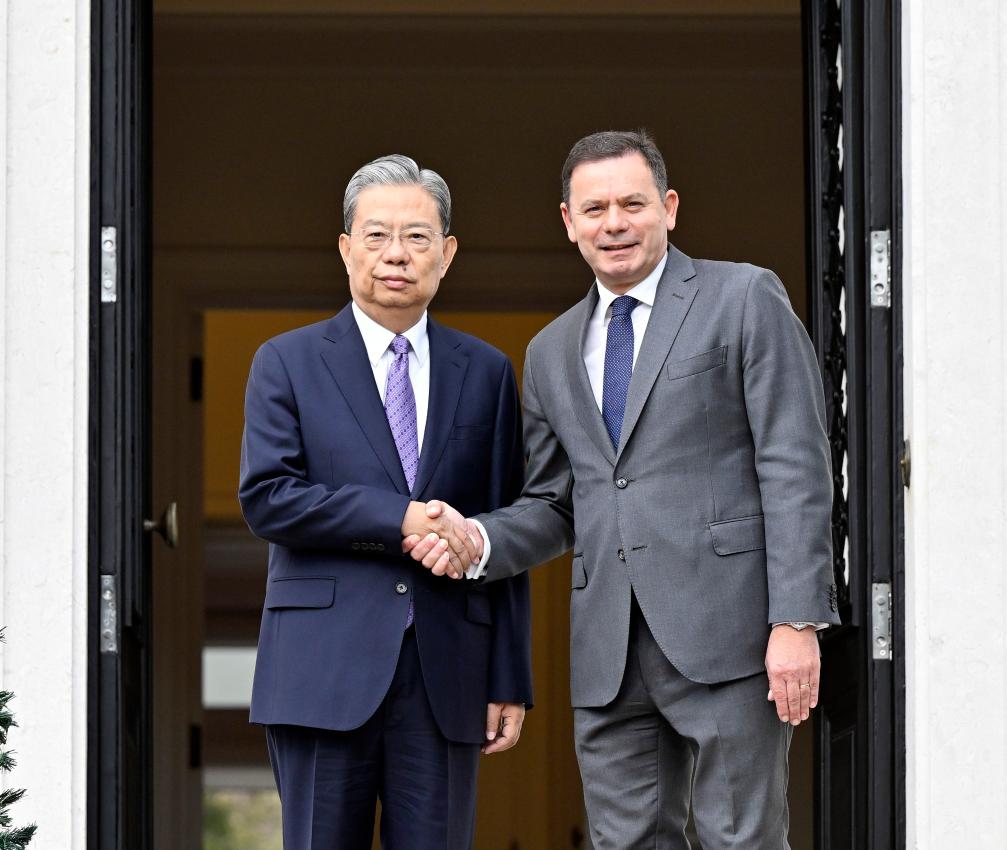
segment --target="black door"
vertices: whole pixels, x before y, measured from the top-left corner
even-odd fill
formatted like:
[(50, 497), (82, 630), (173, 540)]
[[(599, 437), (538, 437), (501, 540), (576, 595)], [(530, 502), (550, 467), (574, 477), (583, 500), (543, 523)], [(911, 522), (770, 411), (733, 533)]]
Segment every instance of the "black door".
[(900, 243), (897, 7), (892, 0), (807, 0), (804, 5), (810, 310), (812, 332), (824, 378), (834, 482), (833, 536), (835, 581), (842, 624), (823, 636), (823, 686), (816, 726), (816, 847), (820, 850), (884, 850), (904, 846), (902, 711), (903, 655), (899, 629), (902, 597), (901, 360), (900, 270), (896, 261)]
[(149, 329), (150, 258), (149, 103), (150, 8), (145, 0), (98, 0), (92, 3), (91, 282), (91, 326), (89, 472), (90, 653), (88, 747), (88, 847), (92, 850), (138, 850), (150, 846), (150, 588), (149, 584), (150, 536), (144, 529), (144, 518), (150, 516)]

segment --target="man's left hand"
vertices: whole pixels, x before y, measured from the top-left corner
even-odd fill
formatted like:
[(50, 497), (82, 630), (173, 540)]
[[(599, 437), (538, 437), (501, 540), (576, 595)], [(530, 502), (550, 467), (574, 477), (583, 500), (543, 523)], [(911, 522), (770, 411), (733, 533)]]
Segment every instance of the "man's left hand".
[(784, 623), (773, 627), (769, 641), (765, 661), (770, 687), (768, 699), (775, 702), (778, 715), (781, 721), (796, 726), (809, 718), (811, 709), (817, 706), (819, 694), (820, 670), (820, 654), (815, 630), (810, 627), (798, 630)]
[(482, 753), (489, 754), (504, 751), (514, 746), (518, 741), (526, 711), (525, 706), (520, 703), (489, 703), (487, 709), (486, 731), (487, 743), (482, 746)]
[[(445, 544), (434, 532), (422, 537), (416, 533), (405, 537), (402, 544), (403, 552), (411, 555), (413, 559), (420, 562), (435, 575), (449, 574), (454, 578), (461, 577), (450, 573), (449, 557), (450, 553)], [(456, 510), (445, 503), (437, 500), (432, 500), (426, 504), (426, 516), (434, 520), (444, 515), (450, 516), (457, 525), (462, 525), (475, 552), (472, 566), (478, 564), (483, 555), (483, 538), (476, 525), (469, 519), (463, 518)]]

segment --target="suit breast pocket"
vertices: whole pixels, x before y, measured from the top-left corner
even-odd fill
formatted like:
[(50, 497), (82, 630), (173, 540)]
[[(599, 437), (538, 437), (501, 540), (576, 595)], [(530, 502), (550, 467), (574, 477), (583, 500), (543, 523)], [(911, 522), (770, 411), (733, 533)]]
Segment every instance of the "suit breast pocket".
[(724, 365), (727, 361), (728, 346), (724, 345), (706, 352), (667, 364), (665, 374), (667, 379), (676, 380), (711, 370)]

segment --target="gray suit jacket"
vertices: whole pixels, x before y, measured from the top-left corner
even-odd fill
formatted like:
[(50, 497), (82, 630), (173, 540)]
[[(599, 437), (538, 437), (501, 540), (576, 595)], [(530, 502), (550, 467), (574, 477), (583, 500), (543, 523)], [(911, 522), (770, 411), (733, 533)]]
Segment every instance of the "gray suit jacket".
[(832, 574), (831, 519), (832, 487), (822, 385), (812, 345), (776, 275), (751, 265), (691, 259), (672, 246), (629, 388), (620, 446), (614, 451), (592, 391), (583, 358), (584, 333), (597, 303), (597, 290), (547, 326), (529, 343), (524, 374), (526, 482), (521, 498), (511, 506), (480, 516), (492, 546), (485, 580), (505, 578), (574, 548), (571, 588), (571, 681), (574, 707), (603, 707), (616, 697), (624, 672), (632, 591), (655, 638), (670, 661), (687, 679), (714, 684), (763, 671), (770, 623), (785, 621), (839, 622)]

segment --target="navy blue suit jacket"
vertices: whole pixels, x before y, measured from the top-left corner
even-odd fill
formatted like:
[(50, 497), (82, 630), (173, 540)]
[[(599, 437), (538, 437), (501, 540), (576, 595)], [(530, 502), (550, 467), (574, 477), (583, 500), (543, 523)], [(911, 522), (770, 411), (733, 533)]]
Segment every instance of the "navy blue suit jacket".
[(468, 516), (510, 504), (520, 493), (523, 477), (520, 411), (513, 369), (505, 356), (482, 341), (428, 320), (431, 376), (428, 416), (415, 487), (408, 489), (359, 330), (349, 305), (333, 318), (268, 340), (255, 354), (247, 387), (239, 496), (244, 516), (253, 533), (270, 542), (268, 580), (258, 648), (250, 721), (343, 730), (356, 729), (372, 715), (385, 696), (398, 659), (410, 597), (414, 599), (415, 629), (424, 680), (439, 728), (450, 741), (483, 742), (487, 701), (531, 703), (529, 587), (525, 575), (491, 585), (436, 577), (401, 553), (401, 524), (409, 500), (443, 499)]

